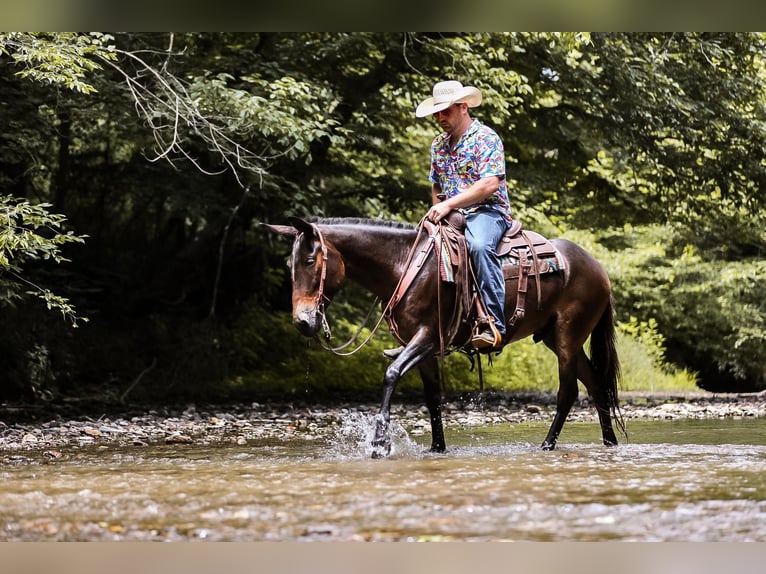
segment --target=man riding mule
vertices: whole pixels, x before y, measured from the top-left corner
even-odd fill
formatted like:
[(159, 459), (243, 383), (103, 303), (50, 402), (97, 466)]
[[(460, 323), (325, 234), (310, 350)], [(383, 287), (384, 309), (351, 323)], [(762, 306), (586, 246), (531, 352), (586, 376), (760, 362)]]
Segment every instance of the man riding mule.
[[(290, 261), (293, 287), (293, 320), (300, 333), (313, 338), (323, 328), (327, 329), (326, 308), (346, 277), (365, 287), (384, 302), (380, 323), (385, 317), (395, 337), (404, 344), (385, 371), (383, 396), (372, 443), (374, 457), (387, 456), (391, 445), (388, 433), (391, 401), (396, 384), (411, 368), (419, 368), (431, 422), (432, 451), (442, 452), (446, 449), (441, 414), (441, 384), (437, 357), (443, 356), (446, 341), (469, 341), (476, 350), (499, 350), (503, 345), (530, 336), (548, 346), (558, 357), (559, 386), (556, 413), (541, 448), (552, 450), (578, 394), (578, 380), (584, 384), (598, 412), (604, 445), (618, 444), (611, 422), (613, 414), (624, 433), (616, 395), (619, 372), (610, 281), (602, 266), (578, 245), (563, 239), (545, 240), (538, 235), (522, 234), (510, 239), (504, 235), (513, 222), (507, 194), (503, 145), (496, 133), (468, 115), (468, 108), (478, 106), (483, 99), (478, 89), (453, 81), (436, 83), (432, 95), (416, 108), (417, 117), (433, 116), (444, 131), (435, 137), (431, 146), (432, 205), (417, 228), (374, 220), (328, 219), (311, 222), (292, 217), (290, 226), (268, 225), (270, 230), (295, 237)], [(480, 296), (476, 316), (486, 318), (476, 327), (469, 321), (443, 321), (461, 316), (464, 307), (460, 290), (466, 282), (443, 282), (440, 222), (458, 209), (465, 218), (465, 236)], [(513, 250), (514, 270), (504, 274), (496, 249), (502, 238)], [(515, 310), (509, 314), (506, 310), (511, 296), (516, 298)], [(589, 358), (582, 348), (589, 336), (591, 341)], [(528, 282), (534, 281), (536, 288), (527, 290)]]
[[(294, 237), (291, 261), (293, 320), (297, 329), (306, 337), (315, 337), (327, 324), (325, 315), (328, 306), (346, 278), (361, 285), (384, 302), (381, 320), (389, 314), (405, 347), (386, 369), (383, 381), (383, 396), (372, 443), (373, 457), (386, 456), (391, 446), (388, 430), (391, 402), (396, 385), (409, 370), (416, 367), (420, 372), (431, 423), (432, 451), (442, 452), (446, 449), (441, 414), (441, 386), (438, 360), (443, 340), (466, 341), (471, 339), (471, 325), (462, 322), (454, 336), (443, 331), (450, 325), (441, 318), (455, 316), (461, 304), (456, 283), (442, 283), (438, 249), (427, 249), (434, 239), (422, 227), (375, 220), (345, 219), (320, 219), (313, 222), (291, 217), (289, 225), (268, 225), (269, 230)], [(618, 410), (617, 387), (619, 373), (610, 282), (602, 266), (580, 246), (563, 239), (553, 239), (550, 243), (566, 262), (566, 272), (508, 274), (505, 307), (511, 309), (509, 298), (516, 297), (522, 280), (536, 283), (527, 294), (524, 313), (519, 314), (504, 344), (532, 336), (550, 348), (558, 357), (559, 386), (556, 412), (542, 447), (546, 451), (555, 447), (559, 434), (578, 395), (578, 379), (583, 383), (597, 410), (604, 444), (615, 445), (617, 441), (612, 425), (613, 414), (623, 432), (624, 426)], [(410, 273), (414, 253), (424, 253), (417, 273)], [(413, 276), (406, 290), (399, 289), (407, 276)], [(585, 353), (583, 347), (590, 336), (590, 358)]]
[(433, 89), (433, 95), (420, 103), (416, 110), (416, 117), (432, 116), (444, 131), (433, 139), (431, 146), (431, 165), (429, 179), (431, 183), (432, 205), (425, 217), (436, 224), (454, 210), (460, 210), (465, 217), (465, 234), (481, 301), (486, 312), (471, 341), (475, 349), (500, 349), (506, 329), (504, 314), (505, 284), (496, 249), (497, 244), (512, 222), (506, 183), (504, 147), (497, 133), (469, 115), (468, 109), (482, 104), (482, 96), (479, 89), (450, 80), (436, 83)]

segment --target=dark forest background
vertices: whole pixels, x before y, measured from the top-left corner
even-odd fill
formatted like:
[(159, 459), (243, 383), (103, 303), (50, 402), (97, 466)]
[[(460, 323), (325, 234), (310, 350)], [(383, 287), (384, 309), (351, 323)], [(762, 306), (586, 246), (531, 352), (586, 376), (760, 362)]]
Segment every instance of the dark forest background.
[[(262, 222), (284, 223), (287, 216), (359, 216), (418, 222), (429, 201), (428, 146), (437, 129), (431, 119), (416, 120), (413, 110), (439, 79), (456, 79), (481, 88), (485, 101), (473, 114), (504, 138), (512, 207), (525, 225), (551, 236), (572, 236), (592, 247), (611, 275), (622, 333), (657, 345), (660, 367), (693, 371), (700, 387), (718, 392), (766, 389), (764, 214), (766, 157), (764, 35), (752, 33), (448, 33), (154, 33), (148, 34), (0, 33), (0, 400), (33, 402), (82, 399), (159, 401), (253, 399), (268, 395), (301, 396), (307, 379), (333, 381), (324, 391), (377, 384), (382, 372), (374, 362), (344, 362), (319, 353), (290, 326), (290, 286), (285, 264), (290, 246), (264, 232)], [(361, 322), (369, 299), (351, 287), (332, 308), (341, 333)]]

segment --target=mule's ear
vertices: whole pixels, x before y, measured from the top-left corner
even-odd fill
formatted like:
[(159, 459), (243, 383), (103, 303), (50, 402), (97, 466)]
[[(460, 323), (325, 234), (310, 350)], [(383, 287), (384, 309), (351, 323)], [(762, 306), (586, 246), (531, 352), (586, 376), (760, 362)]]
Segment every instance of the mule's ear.
[(294, 226), (276, 225), (262, 223), (261, 225), (265, 226), (266, 228), (275, 233), (282, 235), (286, 235), (297, 236), (298, 231)]
[(303, 232), (306, 236), (310, 236), (314, 234), (314, 226), (310, 223), (304, 220), (297, 217), (292, 216), (288, 217), (288, 221), (299, 231), (297, 232)]

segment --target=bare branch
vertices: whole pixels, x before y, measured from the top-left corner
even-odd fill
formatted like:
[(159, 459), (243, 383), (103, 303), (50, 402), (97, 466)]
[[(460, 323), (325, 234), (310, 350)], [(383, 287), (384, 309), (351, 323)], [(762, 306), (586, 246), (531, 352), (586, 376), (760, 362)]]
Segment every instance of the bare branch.
[[(184, 81), (167, 71), (167, 59), (160, 69), (155, 68), (138, 52), (116, 50), (117, 54), (137, 67), (135, 73), (130, 73), (119, 62), (104, 60), (105, 64), (111, 67), (121, 75), (132, 98), (138, 115), (151, 128), (156, 147), (156, 154), (146, 159), (153, 162), (165, 160), (172, 164), (179, 158), (186, 159), (205, 175), (216, 175), (230, 170), (240, 187), (245, 187), (239, 171), (244, 170), (263, 176), (265, 172), (264, 165), (275, 156), (269, 157), (249, 150), (233, 139), (227, 132), (226, 126), (214, 123), (199, 110), (190, 94)], [(218, 157), (225, 166), (219, 170), (212, 170), (203, 166), (200, 159), (192, 156), (187, 141), (189, 135), (199, 137), (206, 147)], [(168, 45), (168, 59), (172, 54), (173, 38)]]

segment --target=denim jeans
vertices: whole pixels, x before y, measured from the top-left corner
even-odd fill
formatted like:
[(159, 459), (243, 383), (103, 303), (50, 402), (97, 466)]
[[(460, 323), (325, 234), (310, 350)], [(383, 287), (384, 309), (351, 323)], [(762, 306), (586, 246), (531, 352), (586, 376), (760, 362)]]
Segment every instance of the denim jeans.
[(465, 213), (466, 225), (466, 241), (471, 257), (481, 296), (486, 308), (487, 313), (495, 319), (495, 325), (503, 336), (506, 332), (504, 313), (505, 285), (503, 274), (499, 259), (496, 253), (496, 247), (507, 227), (506, 219), (497, 211), (487, 208), (471, 213)]

